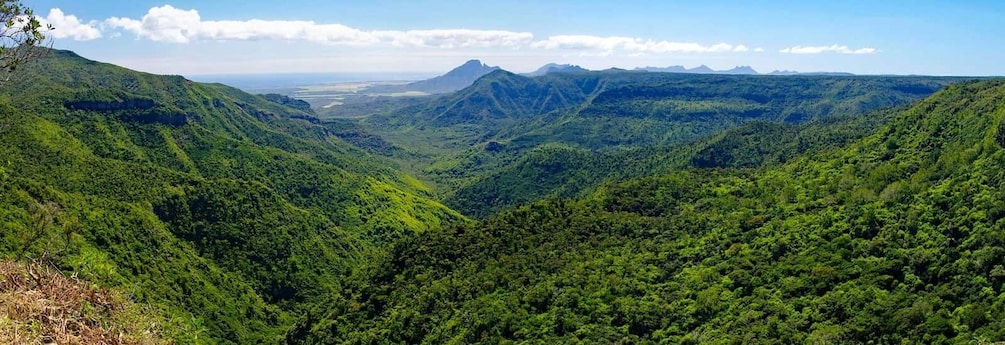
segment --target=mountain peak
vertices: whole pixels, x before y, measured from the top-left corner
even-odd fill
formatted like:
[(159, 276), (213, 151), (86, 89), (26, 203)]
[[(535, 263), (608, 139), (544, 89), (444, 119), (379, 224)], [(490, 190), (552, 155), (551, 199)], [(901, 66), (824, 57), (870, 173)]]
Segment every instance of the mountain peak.
[(449, 79), (455, 79), (458, 81), (467, 81), (465, 85), (461, 85), (455, 89), (460, 89), (469, 85), (482, 76), (489, 73), (501, 69), (496, 66), (489, 66), (476, 59), (472, 59), (455, 68), (443, 75), (429, 80), (431, 81), (438, 78)]
[(386, 89), (396, 91), (418, 91), (428, 93), (444, 93), (456, 91), (472, 85), (474, 81), (486, 74), (500, 69), (499, 67), (493, 66), (489, 66), (477, 59), (471, 59), (442, 75), (429, 79), (415, 82), (402, 86)]
[(750, 66), (737, 66), (729, 70), (724, 71), (720, 71), (721, 73), (730, 74), (748, 74), (753, 75), (760, 74)]
[(703, 64), (699, 66), (688, 70), (689, 73), (714, 73), (715, 71), (709, 67)]
[(477, 68), (490, 67), (477, 59), (472, 59), (459, 66), (454, 69), (455, 70), (463, 68)]

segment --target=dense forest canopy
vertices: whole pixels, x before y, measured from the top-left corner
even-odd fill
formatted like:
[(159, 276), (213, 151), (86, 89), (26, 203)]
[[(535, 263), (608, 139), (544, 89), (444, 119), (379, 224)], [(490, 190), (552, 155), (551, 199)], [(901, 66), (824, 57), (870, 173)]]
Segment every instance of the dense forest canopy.
[(488, 217), (476, 225), (450, 227), (397, 241), (368, 282), (359, 286), (354, 299), (332, 301), (329, 313), (312, 316), (287, 337), (290, 342), (496, 343), (514, 341), (633, 343), (967, 343), (1003, 339), (1005, 313), (1003, 256), (1005, 141), (1001, 141), (1005, 112), (1005, 83), (998, 80), (957, 84), (899, 113), (872, 134), (842, 147), (796, 157), (783, 164), (755, 170), (686, 169), (602, 186), (590, 195), (574, 200), (550, 199)]

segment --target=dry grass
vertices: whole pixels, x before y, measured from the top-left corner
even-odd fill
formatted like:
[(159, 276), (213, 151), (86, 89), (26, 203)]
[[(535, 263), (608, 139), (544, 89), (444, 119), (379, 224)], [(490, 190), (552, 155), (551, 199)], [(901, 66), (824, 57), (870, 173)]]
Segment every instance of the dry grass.
[(163, 344), (171, 342), (161, 339), (159, 327), (149, 312), (130, 302), (120, 294), (104, 289), (92, 287), (75, 277), (66, 277), (54, 269), (35, 263), (26, 263), (3, 261), (0, 265), (0, 344)]

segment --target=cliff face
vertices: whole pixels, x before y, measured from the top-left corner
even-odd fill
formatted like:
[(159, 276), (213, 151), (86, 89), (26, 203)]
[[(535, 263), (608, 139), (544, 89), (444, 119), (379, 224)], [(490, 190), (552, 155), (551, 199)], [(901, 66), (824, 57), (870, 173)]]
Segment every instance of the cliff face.
[(69, 109), (81, 110), (100, 111), (138, 110), (152, 109), (155, 105), (154, 101), (149, 99), (128, 99), (121, 101), (69, 101), (64, 104)]
[(74, 110), (106, 112), (128, 111), (130, 112), (122, 117), (124, 120), (142, 123), (157, 123), (174, 126), (178, 126), (185, 125), (190, 120), (190, 116), (181, 113), (173, 112), (161, 108), (157, 108), (155, 102), (149, 99), (128, 99), (120, 101), (70, 101), (63, 103), (66, 108)]

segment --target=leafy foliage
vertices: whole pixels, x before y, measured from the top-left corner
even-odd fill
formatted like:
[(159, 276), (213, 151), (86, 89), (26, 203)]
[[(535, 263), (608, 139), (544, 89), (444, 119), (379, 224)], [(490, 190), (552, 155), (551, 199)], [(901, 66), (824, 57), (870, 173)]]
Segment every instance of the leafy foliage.
[(45, 50), (38, 47), (45, 44), (47, 32), (55, 29), (51, 24), (43, 25), (32, 9), (24, 5), (18, 0), (2, 0), (0, 4), (0, 87), (9, 84), (24, 74), (17, 70), (23, 65), (41, 56)]
[(807, 153), (761, 170), (689, 169), (607, 185), (586, 197), (571, 201), (551, 199), (495, 215), (474, 226), (458, 226), (401, 239), (380, 263), (369, 283), (356, 287), (351, 300), (335, 303), (328, 314), (313, 314), (288, 335), (287, 341), (309, 343), (498, 343), (502, 342), (701, 343), (962, 343), (998, 340), (1005, 337), (1005, 271), (1000, 264), (1005, 257), (1001, 235), (1005, 217), (1005, 148), (999, 136), (1005, 116), (1005, 82), (998, 80), (957, 84), (899, 113), (874, 133), (841, 148)]

